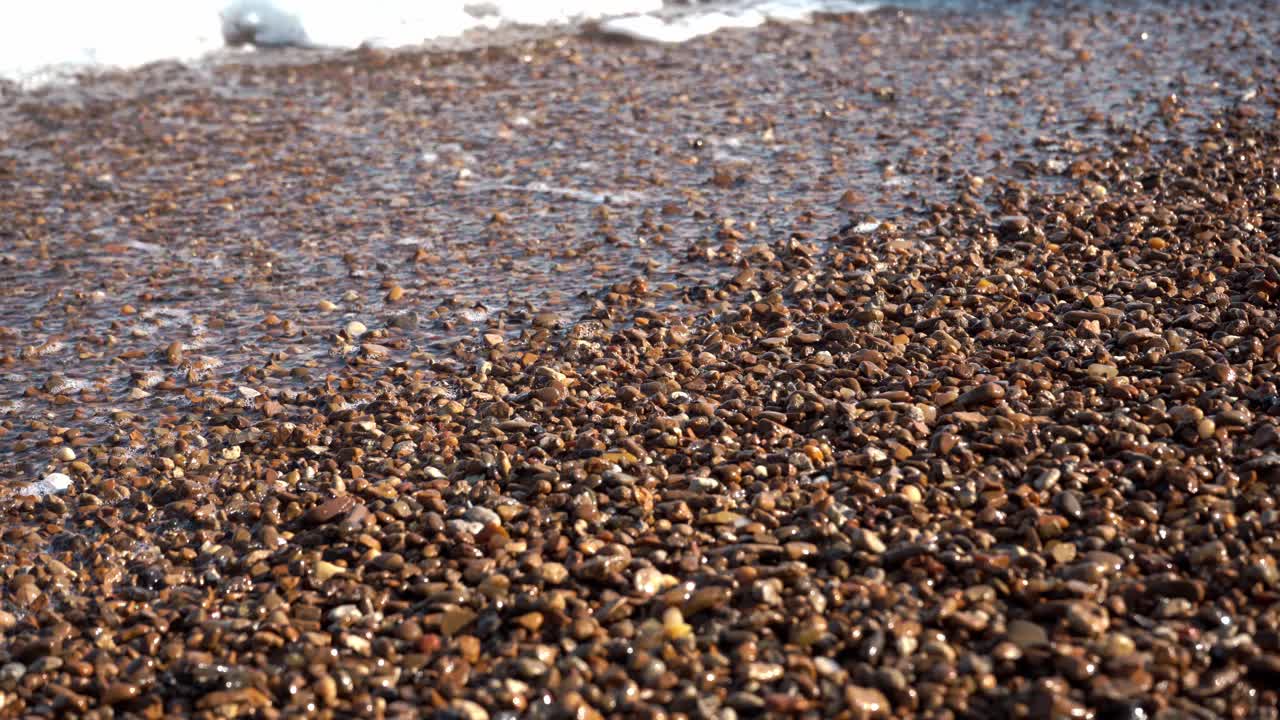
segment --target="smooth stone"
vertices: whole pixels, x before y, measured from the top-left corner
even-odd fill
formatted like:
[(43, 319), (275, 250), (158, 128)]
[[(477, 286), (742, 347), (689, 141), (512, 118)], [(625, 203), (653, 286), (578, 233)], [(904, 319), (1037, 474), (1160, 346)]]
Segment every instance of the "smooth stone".
[(349, 495), (339, 495), (324, 502), (310, 509), (304, 517), (305, 522), (314, 525), (324, 524), (349, 511), (357, 504), (356, 499)]
[(1042, 626), (1036, 623), (1020, 619), (1007, 622), (1006, 635), (1008, 640), (1018, 647), (1024, 650), (1048, 645), (1049, 639), (1047, 632)]

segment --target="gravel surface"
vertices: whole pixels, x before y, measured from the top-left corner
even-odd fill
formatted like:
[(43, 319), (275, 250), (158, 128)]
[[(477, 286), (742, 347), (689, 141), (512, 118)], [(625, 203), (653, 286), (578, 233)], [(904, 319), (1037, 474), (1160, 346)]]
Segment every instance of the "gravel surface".
[(345, 55), (311, 63), (152, 69), (19, 96), (0, 120), (0, 717), (746, 717), (1276, 718), (1280, 680), (1280, 568), (1277, 563), (1280, 162), (1273, 8), (1244, 3), (1195, 13), (1180, 4), (950, 14), (882, 12), (716, 36), (671, 49), (571, 37), (463, 53)]

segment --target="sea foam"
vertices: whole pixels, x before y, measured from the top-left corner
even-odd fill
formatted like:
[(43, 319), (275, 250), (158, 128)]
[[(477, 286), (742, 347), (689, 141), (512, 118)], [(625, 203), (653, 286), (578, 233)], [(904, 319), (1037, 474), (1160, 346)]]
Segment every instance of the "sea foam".
[(91, 0), (47, 0), (39, 3), (22, 3), (7, 9), (0, 30), (0, 77), (31, 87), (86, 71), (107, 68), (126, 69), (161, 60), (194, 61), (229, 46), (283, 46), (343, 49), (366, 46), (396, 48), (508, 26), (580, 26), (588, 23), (599, 32), (650, 42), (675, 43), (727, 28), (750, 28), (772, 21), (786, 22), (805, 21), (817, 13), (864, 12), (876, 4), (846, 0), (739, 0), (711, 5), (669, 6), (662, 0), (374, 0), (364, 3), (334, 0), (132, 0), (104, 3)]

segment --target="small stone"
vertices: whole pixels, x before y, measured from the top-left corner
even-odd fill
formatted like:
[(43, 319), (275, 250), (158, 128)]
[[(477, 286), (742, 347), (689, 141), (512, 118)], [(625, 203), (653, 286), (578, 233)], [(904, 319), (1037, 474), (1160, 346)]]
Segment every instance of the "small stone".
[(1202, 440), (1207, 440), (1215, 435), (1217, 426), (1214, 420), (1209, 418), (1204, 418), (1197, 423), (1197, 436)]
[(1212, 566), (1217, 567), (1226, 565), (1228, 561), (1228, 555), (1225, 544), (1220, 541), (1213, 541), (1196, 547), (1191, 552), (1191, 562), (1198, 567)]
[(966, 408), (991, 404), (1003, 399), (1006, 394), (1004, 386), (993, 381), (979, 386), (961, 395), (955, 402), (959, 407)]
[(344, 626), (352, 624), (362, 619), (364, 615), (355, 604), (344, 604), (336, 606), (330, 610), (326, 616), (329, 622)]
[(345, 573), (346, 569), (328, 561), (320, 560), (315, 564), (314, 571), (315, 577), (322, 583), (327, 581), (335, 576)]
[(455, 699), (450, 705), (450, 710), (456, 715), (466, 720), (489, 720), (489, 714), (484, 707), (474, 701), (463, 699)]
[(1083, 518), (1083, 509), (1078, 492), (1070, 490), (1059, 493), (1055, 498), (1055, 507), (1066, 517), (1072, 520), (1079, 520)]
[(764, 699), (756, 694), (743, 691), (737, 691), (730, 694), (725, 701), (728, 706), (734, 710), (746, 715), (753, 716), (758, 715), (766, 709), (766, 703)]
[(1104, 363), (1091, 363), (1087, 369), (1087, 373), (1090, 377), (1101, 380), (1110, 380), (1115, 378), (1119, 375), (1119, 370), (1115, 365)]
[(1136, 652), (1136, 644), (1129, 636), (1122, 633), (1110, 633), (1103, 639), (1102, 652), (1103, 656), (1107, 658), (1117, 658), (1129, 656)]
[(447, 636), (452, 636), (472, 623), (478, 615), (470, 609), (462, 608), (457, 608), (445, 612), (441, 622), (441, 631)]
[(341, 637), (341, 645), (353, 651), (359, 655), (366, 655), (370, 654), (372, 647), (371, 641), (359, 635), (343, 633)]
[(555, 562), (544, 563), (541, 567), (540, 574), (543, 580), (551, 585), (563, 583), (569, 577), (569, 573), (567, 569), (563, 564)]
[(65, 491), (73, 486), (73, 481), (68, 475), (61, 473), (50, 473), (38, 481), (32, 483), (18, 490), (18, 494), (39, 496), (54, 495)]
[(844, 689), (845, 699), (852, 717), (858, 720), (871, 720), (890, 717), (891, 707), (887, 698), (884, 693), (877, 689), (850, 685)]
[(669, 608), (664, 612), (662, 624), (664, 636), (673, 640), (682, 638), (692, 634), (692, 626), (685, 622), (683, 613), (677, 608)]
[(813, 556), (819, 551), (815, 544), (806, 542), (789, 542), (784, 545), (784, 551), (789, 559), (794, 560), (801, 560)]
[(9, 662), (0, 668), (0, 685), (19, 682), (27, 671), (27, 667), (21, 663), (17, 662)]
[(266, 694), (254, 687), (247, 687), (234, 690), (215, 691), (204, 696), (197, 702), (197, 708), (202, 710), (219, 709), (222, 713), (232, 709), (230, 715), (251, 714), (244, 712), (246, 708), (250, 709), (270, 707), (272, 701)]
[(866, 529), (858, 530), (857, 537), (857, 541), (861, 548), (866, 551), (877, 555), (884, 553), (887, 549), (885, 544), (875, 532)]
[(363, 323), (357, 320), (352, 320), (345, 326), (344, 331), (347, 336), (352, 339), (358, 338), (365, 334), (368, 330), (367, 326)]
[(59, 460), (66, 462), (70, 462), (76, 459), (76, 454), (72, 448), (65, 446), (60, 446), (55, 452), (55, 457)]
[(1206, 594), (1206, 587), (1202, 581), (1179, 577), (1165, 577), (1150, 579), (1147, 584), (1148, 591), (1155, 597), (1160, 598), (1180, 599), (1197, 603), (1202, 602)]
[(1006, 633), (1007, 639), (1023, 651), (1036, 647), (1046, 646), (1049, 641), (1048, 634), (1042, 626), (1033, 622), (1018, 619), (1007, 622)]
[(1252, 561), (1248, 569), (1248, 574), (1259, 581), (1268, 586), (1273, 587), (1280, 583), (1280, 567), (1274, 557), (1268, 556), (1256, 556)]
[(55, 671), (61, 669), (64, 665), (63, 659), (57, 656), (47, 655), (36, 660), (30, 667), (30, 672), (40, 674)]
[(1071, 562), (1075, 559), (1077, 552), (1075, 545), (1067, 542), (1052, 541), (1049, 546), (1049, 552), (1057, 564), (1066, 564)]
[(732, 595), (730, 588), (722, 586), (710, 586), (700, 588), (694, 591), (681, 609), (686, 616), (692, 616), (705, 610), (722, 608), (728, 603)]
[(332, 707), (336, 704), (338, 693), (337, 683), (331, 676), (326, 674), (319, 678), (314, 685), (314, 691), (316, 695), (325, 706)]
[(515, 622), (520, 626), (531, 632), (536, 632), (542, 627), (544, 620), (544, 616), (538, 612), (529, 612), (516, 617)]
[(757, 682), (766, 683), (777, 681), (782, 678), (785, 672), (784, 668), (780, 664), (756, 662), (748, 664), (747, 675), (749, 679)]
[(1068, 627), (1075, 633), (1088, 636), (1100, 635), (1107, 630), (1110, 624), (1109, 614), (1106, 609), (1094, 603), (1082, 601), (1071, 602), (1067, 607), (1066, 616)]
[(420, 325), (421, 319), (418, 313), (410, 311), (397, 314), (390, 317), (386, 323), (390, 326), (402, 330), (412, 330), (417, 329)]
[(312, 525), (318, 525), (327, 523), (353, 509), (357, 502), (355, 498), (349, 495), (339, 495), (310, 509), (304, 517), (305, 522)]
[(498, 513), (491, 509), (479, 506), (473, 506), (464, 513), (464, 517), (468, 520), (480, 523), (487, 526), (491, 525), (498, 526), (502, 526), (502, 520)]
[(591, 581), (604, 581), (608, 580), (625, 569), (630, 561), (629, 557), (618, 555), (597, 555), (577, 564), (574, 569), (574, 575), (579, 578)]
[(667, 580), (668, 576), (655, 568), (651, 567), (644, 567), (635, 572), (633, 579), (634, 586), (638, 593), (651, 596), (668, 587)]
[(720, 487), (720, 483), (714, 478), (707, 476), (695, 476), (690, 478), (689, 485), (690, 490), (697, 492), (711, 492)]
[(777, 578), (771, 578), (754, 583), (751, 590), (752, 595), (755, 600), (768, 606), (773, 606), (778, 605), (782, 602), (781, 593), (781, 581)]
[(103, 691), (100, 696), (100, 701), (106, 705), (113, 705), (125, 702), (134, 699), (140, 695), (140, 688), (136, 684), (119, 682), (108, 685)]
[(1237, 684), (1241, 680), (1242, 669), (1237, 666), (1230, 666), (1205, 673), (1201, 678), (1200, 684), (1190, 692), (1194, 695), (1200, 697), (1213, 697), (1221, 694)]
[(481, 583), (479, 587), (480, 592), (491, 599), (501, 598), (509, 592), (511, 584), (509, 576), (499, 574), (486, 577)]

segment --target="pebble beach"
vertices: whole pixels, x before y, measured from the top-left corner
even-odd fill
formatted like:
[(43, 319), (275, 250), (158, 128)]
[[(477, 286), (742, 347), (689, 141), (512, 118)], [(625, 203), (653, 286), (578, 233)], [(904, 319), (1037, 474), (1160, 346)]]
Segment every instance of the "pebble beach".
[(1278, 718), (1280, 702), (1280, 144), (1276, 5), (1135, 2), (873, 10), (715, 33), (677, 45), (634, 42), (597, 31), (513, 34), (502, 43), (422, 51), (277, 52), (211, 64), (159, 63), (40, 88), (0, 87), (0, 717), (639, 718)]

